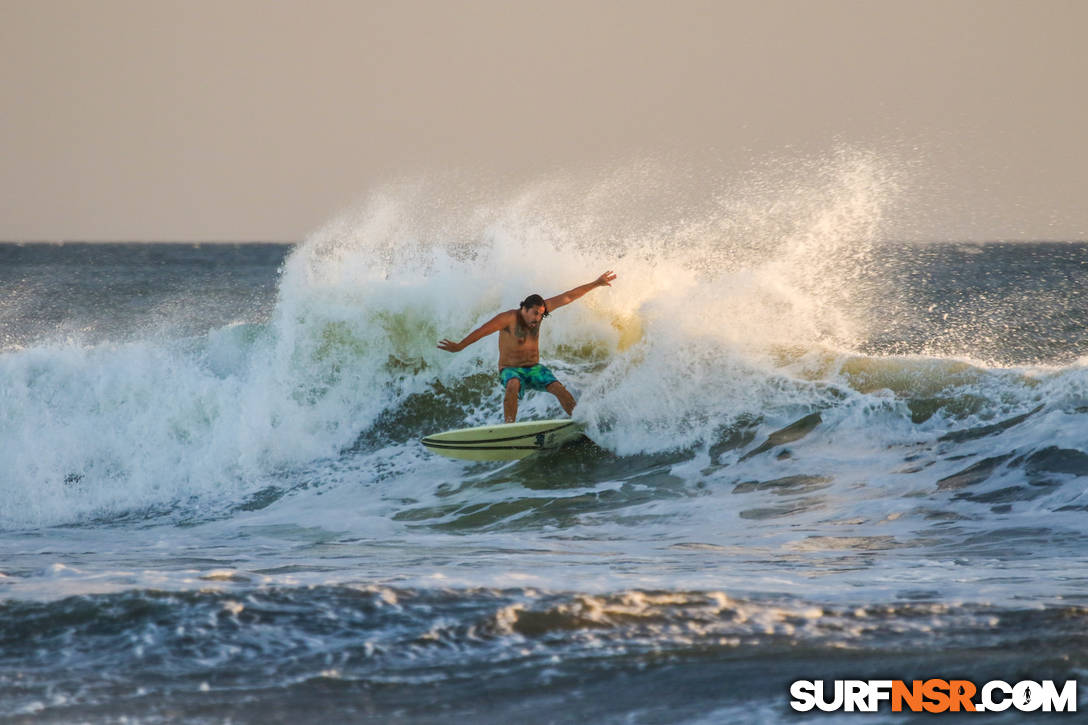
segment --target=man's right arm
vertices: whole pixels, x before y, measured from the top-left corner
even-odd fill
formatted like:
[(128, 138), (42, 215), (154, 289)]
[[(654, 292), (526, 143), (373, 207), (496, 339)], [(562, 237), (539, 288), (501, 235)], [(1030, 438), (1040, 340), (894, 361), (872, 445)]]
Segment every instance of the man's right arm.
[(448, 339), (441, 340), (438, 344), (437, 348), (451, 352), (458, 352), (482, 338), (495, 332), (502, 330), (510, 324), (510, 315), (515, 311), (508, 311), (499, 314), (472, 332), (459, 342), (455, 342)]

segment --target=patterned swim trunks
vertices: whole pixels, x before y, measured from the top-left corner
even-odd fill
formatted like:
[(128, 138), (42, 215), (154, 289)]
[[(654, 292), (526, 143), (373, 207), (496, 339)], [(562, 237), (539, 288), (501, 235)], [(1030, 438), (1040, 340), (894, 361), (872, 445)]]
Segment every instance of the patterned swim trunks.
[(546, 366), (539, 364), (527, 367), (507, 367), (500, 370), (501, 385), (505, 388), (509, 380), (515, 377), (521, 381), (518, 397), (522, 398), (526, 388), (534, 390), (546, 390), (547, 386), (558, 380)]

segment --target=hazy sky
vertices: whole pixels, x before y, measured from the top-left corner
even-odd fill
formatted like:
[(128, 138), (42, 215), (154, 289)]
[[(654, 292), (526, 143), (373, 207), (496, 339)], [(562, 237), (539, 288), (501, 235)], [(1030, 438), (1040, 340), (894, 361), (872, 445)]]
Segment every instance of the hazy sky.
[(940, 239), (1088, 239), (1088, 0), (645, 1), (623, 0), (394, 1), (302, 0), (0, 0), (0, 240), (297, 240), (386, 179), (448, 171), (512, 174), (523, 178), (596, 164), (620, 164), (643, 155), (718, 158), (725, 167), (795, 153), (818, 155), (840, 143), (863, 148), (918, 169), (906, 178), (917, 205), (891, 234)]

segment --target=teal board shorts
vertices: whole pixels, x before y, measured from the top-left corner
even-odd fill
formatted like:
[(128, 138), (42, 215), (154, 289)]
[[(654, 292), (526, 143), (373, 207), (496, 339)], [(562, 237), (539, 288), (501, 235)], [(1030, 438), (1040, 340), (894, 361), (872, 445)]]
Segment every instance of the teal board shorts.
[(545, 365), (539, 364), (527, 367), (507, 367), (500, 370), (501, 385), (505, 388), (509, 380), (516, 377), (521, 381), (518, 397), (522, 398), (526, 388), (541, 391), (546, 390), (547, 386), (558, 381), (554, 375)]

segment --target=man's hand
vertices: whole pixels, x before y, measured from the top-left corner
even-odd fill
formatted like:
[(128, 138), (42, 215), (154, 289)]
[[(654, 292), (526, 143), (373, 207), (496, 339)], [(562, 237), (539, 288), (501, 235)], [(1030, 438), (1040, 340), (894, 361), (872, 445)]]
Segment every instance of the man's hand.
[(447, 339), (443, 339), (438, 343), (437, 348), (453, 353), (458, 352), (465, 348), (461, 344)]
[(611, 282), (616, 279), (616, 274), (610, 270), (591, 282), (587, 283), (544, 301), (548, 313), (578, 299), (590, 291), (601, 286), (611, 286)]

